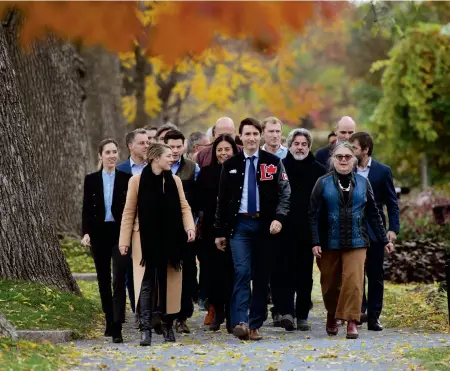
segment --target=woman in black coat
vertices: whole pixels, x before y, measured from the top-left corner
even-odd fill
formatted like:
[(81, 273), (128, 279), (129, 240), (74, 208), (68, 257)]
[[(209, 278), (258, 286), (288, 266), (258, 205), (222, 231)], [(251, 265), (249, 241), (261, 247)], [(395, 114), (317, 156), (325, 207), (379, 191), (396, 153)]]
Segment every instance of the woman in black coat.
[(233, 264), (230, 250), (228, 249), (224, 252), (217, 249), (215, 245), (215, 231), (213, 226), (215, 218), (220, 177), (223, 163), (229, 158), (238, 153), (237, 145), (231, 136), (224, 135), (215, 139), (213, 144), (211, 164), (202, 168), (197, 179), (196, 190), (196, 207), (200, 214), (199, 231), (206, 257), (206, 261), (202, 261), (202, 269), (206, 269), (206, 274), (208, 285), (207, 291), (210, 304), (215, 312), (214, 320), (210, 326), (210, 330), (214, 331), (218, 331), (225, 318), (227, 319), (227, 329), (231, 330), (229, 318), (229, 307), (233, 286)]
[[(115, 168), (118, 158), (118, 143), (112, 139), (105, 139), (99, 144), (98, 155), (100, 163), (98, 171), (87, 175), (84, 184), (84, 193), (82, 213), (82, 232), (83, 238), (81, 242), (85, 247), (90, 245), (96, 269), (99, 289), (103, 311), (105, 315), (106, 325), (105, 336), (112, 336), (114, 342), (118, 343), (123, 341), (121, 332), (122, 324), (125, 320), (125, 307), (126, 303), (125, 290), (125, 279), (126, 257), (121, 256), (118, 247), (121, 220), (126, 198), (128, 183), (131, 175), (119, 171)], [(111, 288), (111, 258), (113, 262), (113, 280)]]

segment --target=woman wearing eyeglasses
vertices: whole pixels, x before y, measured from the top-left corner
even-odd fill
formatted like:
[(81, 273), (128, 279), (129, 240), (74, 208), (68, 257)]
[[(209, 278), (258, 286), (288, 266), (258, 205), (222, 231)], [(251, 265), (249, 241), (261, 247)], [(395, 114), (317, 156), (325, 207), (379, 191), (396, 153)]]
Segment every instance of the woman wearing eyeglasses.
[(388, 253), (392, 251), (393, 245), (388, 240), (386, 236), (379, 211), (375, 203), (372, 189), (368, 180), (352, 171), (357, 162), (352, 146), (346, 142), (336, 145), (331, 158), (331, 172), (318, 179), (312, 193), (309, 214), (313, 245), (313, 253), (316, 258), (321, 274), (321, 286), (325, 307), (328, 313), (327, 317), (326, 328), (328, 335), (338, 335), (337, 319), (347, 321), (347, 339), (358, 339), (357, 323), (360, 319), (360, 315), (363, 292), (364, 266), (369, 240), (366, 228), (366, 222), (370, 225), (374, 232), (385, 245), (385, 249)]

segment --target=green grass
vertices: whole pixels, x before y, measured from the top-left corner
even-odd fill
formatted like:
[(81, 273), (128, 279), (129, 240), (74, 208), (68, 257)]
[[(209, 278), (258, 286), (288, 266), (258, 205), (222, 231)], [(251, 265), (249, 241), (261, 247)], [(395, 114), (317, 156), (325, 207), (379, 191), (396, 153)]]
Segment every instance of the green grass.
[(93, 330), (98, 326), (102, 316), (100, 301), (98, 297), (97, 282), (79, 282), (84, 297), (80, 297), (73, 294), (64, 293), (57, 289), (35, 283), (19, 281), (10, 281), (2, 280), (0, 284), (0, 310), (17, 329), (32, 330), (73, 330), (75, 339), (93, 336)]
[(44, 343), (40, 344), (24, 341), (19, 341), (15, 342), (5, 339), (0, 339), (0, 370), (37, 370), (41, 371), (48, 370), (55, 370), (62, 369), (63, 366), (67, 366), (76, 363), (77, 353), (73, 351), (71, 347), (65, 346), (65, 347)]
[(450, 371), (450, 347), (440, 347), (438, 348), (424, 348), (412, 351), (406, 354), (408, 358), (419, 359), (422, 367), (426, 370), (433, 371)]
[(444, 292), (438, 291), (438, 285), (408, 284), (397, 284), (385, 283), (384, 303), (383, 307), (382, 322), (386, 327), (391, 328), (401, 327), (402, 328), (413, 328), (428, 331), (447, 332), (449, 327), (448, 320), (447, 298)]
[(82, 246), (79, 240), (72, 238), (66, 237), (60, 241), (61, 247), (64, 253), (70, 268), (73, 273), (96, 273), (95, 267), (91, 253), (90, 248), (86, 248)]

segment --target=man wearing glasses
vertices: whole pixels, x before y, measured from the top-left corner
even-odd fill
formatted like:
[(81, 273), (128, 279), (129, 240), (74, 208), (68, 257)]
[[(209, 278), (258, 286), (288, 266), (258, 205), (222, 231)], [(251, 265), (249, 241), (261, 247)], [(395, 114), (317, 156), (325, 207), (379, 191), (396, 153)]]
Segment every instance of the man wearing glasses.
[(329, 145), (318, 150), (315, 155), (317, 161), (323, 165), (327, 170), (329, 167), (329, 162), (332, 151), (335, 145), (349, 140), (350, 137), (355, 133), (356, 129), (356, 125), (354, 121), (351, 117), (347, 116), (343, 116), (338, 122), (334, 131), (337, 137), (337, 139), (334, 145)]

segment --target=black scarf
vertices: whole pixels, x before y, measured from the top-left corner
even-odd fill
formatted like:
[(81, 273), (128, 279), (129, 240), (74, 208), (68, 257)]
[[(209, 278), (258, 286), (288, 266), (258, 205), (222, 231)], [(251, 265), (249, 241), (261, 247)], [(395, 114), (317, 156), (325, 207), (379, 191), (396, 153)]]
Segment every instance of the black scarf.
[(172, 265), (175, 270), (180, 271), (182, 264), (182, 254), (187, 242), (187, 237), (183, 227), (181, 207), (179, 195), (177, 187), (171, 171), (165, 171), (159, 175), (155, 175), (152, 170), (150, 163), (144, 169), (141, 175), (138, 196), (138, 213), (140, 228), (140, 234), (142, 254), (142, 258), (141, 265), (148, 267), (159, 269), (166, 273), (167, 264)]

